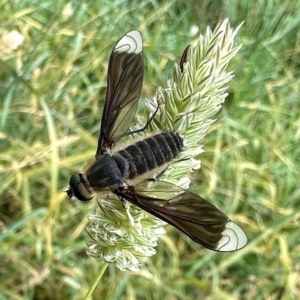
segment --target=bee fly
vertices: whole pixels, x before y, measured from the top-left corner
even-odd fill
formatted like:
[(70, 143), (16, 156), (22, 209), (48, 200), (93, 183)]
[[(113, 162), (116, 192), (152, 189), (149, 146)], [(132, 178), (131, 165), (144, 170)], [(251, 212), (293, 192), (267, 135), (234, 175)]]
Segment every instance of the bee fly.
[[(247, 237), (241, 228), (233, 222), (223, 213), (213, 205), (198, 195), (167, 182), (157, 180), (149, 181), (150, 175), (166, 168), (183, 150), (183, 137), (174, 131), (163, 132), (139, 141), (119, 151), (113, 151), (114, 144), (124, 136), (143, 131), (152, 119), (149, 120), (144, 128), (130, 132), (129, 128), (135, 115), (142, 87), (143, 75), (142, 37), (138, 31), (134, 30), (129, 32), (118, 41), (111, 54), (108, 67), (107, 90), (94, 164), (88, 167), (85, 173), (74, 174), (70, 179), (67, 195), (71, 198), (76, 198), (82, 201), (92, 200), (94, 192), (103, 192), (107, 190), (115, 194), (122, 200), (126, 200), (138, 206), (149, 213), (161, 219), (177, 228), (196, 242), (209, 249), (222, 252), (235, 251), (244, 247), (247, 242)], [(188, 48), (184, 52), (180, 65), (181, 70), (185, 62)], [(134, 185), (134, 181), (142, 177), (139, 184)]]

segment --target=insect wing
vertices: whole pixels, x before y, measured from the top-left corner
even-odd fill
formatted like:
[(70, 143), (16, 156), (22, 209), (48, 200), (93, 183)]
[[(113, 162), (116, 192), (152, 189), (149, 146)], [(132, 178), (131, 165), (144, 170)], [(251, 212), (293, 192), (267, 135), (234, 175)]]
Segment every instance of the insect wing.
[(179, 65), (181, 72), (183, 72), (183, 68), (185, 63), (187, 62), (187, 58), (189, 49), (191, 47), (189, 44), (185, 49), (182, 55)]
[[(159, 181), (151, 184), (149, 190), (145, 187), (146, 184), (142, 183), (142, 187), (139, 185), (134, 188), (134, 191), (129, 191), (119, 194), (119, 196), (138, 206), (144, 210), (172, 225), (187, 235), (193, 240), (205, 247), (214, 251), (225, 252), (235, 251), (244, 247), (247, 243), (247, 237), (243, 230), (236, 224), (229, 219), (226, 215), (213, 205), (198, 195), (186, 190), (184, 190), (170, 183)], [(157, 188), (157, 192), (155, 192), (155, 184)], [(146, 195), (149, 193), (151, 196)]]
[(96, 153), (96, 159), (105, 152), (107, 147), (118, 140), (128, 129), (131, 124), (136, 112), (137, 107), (142, 88), (143, 80), (143, 67), (142, 44), (142, 39), (141, 35), (138, 31), (134, 30), (129, 32), (119, 40), (111, 54), (109, 62), (108, 71), (107, 88), (106, 99), (103, 112), (98, 143), (98, 147)]

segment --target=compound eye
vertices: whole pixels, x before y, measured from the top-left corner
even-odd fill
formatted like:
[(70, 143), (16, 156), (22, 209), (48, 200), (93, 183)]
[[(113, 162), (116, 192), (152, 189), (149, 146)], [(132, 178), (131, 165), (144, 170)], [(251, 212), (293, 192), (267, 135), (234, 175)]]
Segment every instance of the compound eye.
[(67, 191), (67, 194), (69, 198), (75, 198), (81, 201), (88, 201), (92, 199), (93, 197), (93, 190), (88, 181), (85, 175), (81, 173), (79, 173), (71, 176), (69, 183), (70, 186)]

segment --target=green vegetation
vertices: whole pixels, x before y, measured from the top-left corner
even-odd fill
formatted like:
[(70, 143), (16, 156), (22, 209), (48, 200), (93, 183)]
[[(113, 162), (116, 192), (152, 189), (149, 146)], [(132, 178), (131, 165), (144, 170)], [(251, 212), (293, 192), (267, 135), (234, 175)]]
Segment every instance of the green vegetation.
[[(106, 71), (109, 55), (118, 38), (131, 29), (139, 29), (144, 37), (145, 77), (142, 98), (154, 96), (157, 85), (164, 85), (166, 78), (171, 78), (174, 62), (178, 62), (184, 48), (209, 26), (213, 29), (221, 20), (228, 17), (234, 28), (244, 21), (238, 39), (244, 45), (230, 64), (230, 69), (235, 71), (235, 76), (230, 83), (229, 95), (210, 131), (202, 141), (206, 152), (200, 155), (202, 167), (194, 176), (191, 189), (208, 199), (226, 213), (246, 231), (250, 243), (241, 251), (222, 254), (209, 251), (188, 239), (170, 226), (166, 227), (167, 233), (159, 242), (158, 253), (147, 261), (139, 273), (121, 272), (112, 265), (108, 266), (94, 292), (92, 299), (188, 300), (195, 299), (300, 299), (300, 190), (299, 186), (300, 140), (300, 45), (299, 41), (300, 3), (291, 0), (235, 1), (92, 1), (87, 3), (74, 1), (0, 1), (0, 39), (5, 32), (16, 30), (24, 36), (24, 43), (17, 49), (10, 52), (4, 50), (3, 37), (0, 46), (0, 205), (0, 299), (83, 299), (102, 269), (103, 263), (85, 255), (88, 236), (84, 229), (88, 222), (87, 216), (95, 209), (96, 201), (86, 204), (68, 201), (65, 193), (70, 175), (82, 168), (94, 156), (106, 85)], [(190, 34), (195, 25), (200, 29), (196, 35)]]

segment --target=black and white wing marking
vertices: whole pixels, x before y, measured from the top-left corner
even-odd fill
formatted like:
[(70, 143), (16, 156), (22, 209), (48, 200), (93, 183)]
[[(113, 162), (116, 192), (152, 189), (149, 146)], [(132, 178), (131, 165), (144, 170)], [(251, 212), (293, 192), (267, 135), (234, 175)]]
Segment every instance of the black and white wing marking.
[(144, 182), (140, 186), (123, 188), (123, 191), (120, 190), (114, 191), (119, 197), (125, 199), (177, 228), (196, 242), (209, 249), (221, 252), (229, 252), (238, 250), (244, 247), (247, 243), (247, 237), (243, 230), (216, 207), (198, 195), (166, 182), (159, 181), (154, 183), (150, 189), (145, 188)]
[(191, 46), (189, 45), (184, 49), (179, 65), (181, 72), (183, 72), (184, 65), (187, 61), (188, 57), (186, 56), (188, 56), (188, 52)]
[(97, 149), (96, 154), (96, 159), (104, 153), (106, 152), (107, 147), (109, 147), (127, 132), (136, 112), (137, 107), (142, 88), (143, 80), (143, 67), (142, 44), (142, 39), (141, 35), (137, 30), (133, 30), (124, 35), (118, 42), (111, 53), (108, 69), (107, 90), (105, 103), (102, 117)]

